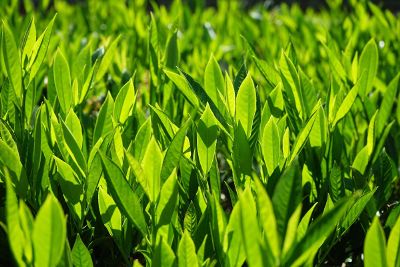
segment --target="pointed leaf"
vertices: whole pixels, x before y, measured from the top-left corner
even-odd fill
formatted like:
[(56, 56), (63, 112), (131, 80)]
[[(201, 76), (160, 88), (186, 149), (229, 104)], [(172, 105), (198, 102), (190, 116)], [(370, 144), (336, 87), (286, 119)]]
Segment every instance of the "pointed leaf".
[(281, 143), (278, 128), (273, 117), (271, 116), (268, 122), (265, 126), (263, 132), (261, 144), (262, 146), (262, 150), (264, 161), (267, 167), (268, 175), (272, 175), (275, 169), (279, 164), (280, 159), (281, 155)]
[(56, 266), (60, 260), (63, 253), (66, 237), (66, 220), (61, 206), (54, 196), (50, 195), (49, 194), (38, 213), (35, 221), (32, 235), (35, 259), (35, 266)]
[(108, 187), (111, 191), (112, 196), (116, 203), (118, 207), (139, 230), (145, 237), (147, 231), (147, 227), (141, 205), (140, 201), (121, 171), (117, 165), (108, 158), (101, 152), (99, 152), (102, 159), (103, 164), (105, 173), (105, 177), (107, 182)]
[(72, 261), (74, 266), (79, 267), (91, 267), (94, 265), (93, 264), (90, 253), (83, 242), (78, 234), (76, 238), (75, 243), (72, 250)]
[(181, 267), (195, 267), (199, 266), (196, 253), (195, 246), (188, 232), (186, 231), (185, 231), (179, 243), (178, 250), (178, 266)]
[(197, 128), (197, 150), (200, 164), (203, 174), (207, 174), (209, 171), (214, 160), (215, 156), (216, 145), (218, 132), (218, 127), (216, 121), (216, 119), (213, 114), (209, 106), (207, 105), (199, 121)]
[(379, 217), (375, 217), (366, 235), (365, 240), (364, 247), (365, 267), (383, 267), (387, 266), (387, 262), (385, 250), (386, 250), (386, 244), (385, 235), (379, 221)]
[(256, 92), (253, 81), (249, 73), (240, 86), (236, 98), (236, 123), (241, 124), (247, 137), (249, 137), (251, 133), (252, 125), (256, 110)]

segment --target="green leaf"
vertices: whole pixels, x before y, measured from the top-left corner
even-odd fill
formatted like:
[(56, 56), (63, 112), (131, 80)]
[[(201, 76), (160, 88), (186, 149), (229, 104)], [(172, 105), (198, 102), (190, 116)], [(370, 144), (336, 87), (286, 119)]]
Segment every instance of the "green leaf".
[(82, 148), (83, 142), (82, 127), (80, 121), (80, 120), (73, 110), (71, 109), (68, 113), (66, 118), (65, 120), (65, 124), (70, 131), (77, 144), (79, 148)]
[(103, 164), (105, 173), (105, 177), (113, 198), (117, 204), (118, 207), (139, 230), (145, 237), (147, 232), (147, 227), (140, 201), (121, 171), (117, 165), (108, 158), (101, 152), (99, 152), (102, 159)]
[(337, 56), (329, 47), (324, 44), (324, 46), (327, 51), (330, 63), (330, 64), (332, 67), (331, 69), (337, 74), (342, 81), (346, 81), (346, 75), (347, 77), (345, 70)]
[(400, 216), (397, 220), (390, 233), (387, 245), (387, 257), (388, 267), (396, 267), (400, 266)]
[(129, 153), (125, 151), (125, 155), (131, 169), (135, 176), (137, 181), (140, 185), (145, 193), (149, 199), (153, 196), (150, 192), (149, 183), (149, 179), (145, 175), (142, 167), (140, 163)]
[(318, 203), (315, 203), (307, 212), (302, 218), (298, 226), (297, 231), (296, 237), (297, 241), (300, 241), (305, 235), (308, 229), (312, 214)]
[(20, 57), (19, 53), (14, 37), (13, 33), (8, 24), (3, 20), (2, 48), (3, 48), (4, 61), (6, 68), (8, 78), (14, 91), (17, 98), (17, 103), (20, 108), (22, 105), (23, 94), (22, 79), (22, 70)]
[(100, 64), (96, 74), (96, 81), (100, 81), (106, 73), (108, 69), (111, 64), (114, 57), (114, 54), (117, 48), (118, 43), (121, 37), (120, 34), (118, 37), (114, 39), (114, 41), (108, 46), (106, 51), (100, 62)]
[(177, 207), (176, 208), (178, 197), (178, 191), (177, 176), (176, 171), (173, 171), (168, 179), (166, 180), (161, 189), (159, 197), (157, 204), (156, 212), (157, 218), (156, 218), (158, 226), (165, 225), (170, 223), (172, 219), (172, 215), (173, 215)]
[(383, 95), (382, 103), (379, 107), (378, 115), (376, 121), (376, 134), (377, 136), (381, 136), (381, 134), (389, 118), (392, 113), (392, 108), (395, 101), (398, 88), (400, 73), (399, 73), (392, 79)]
[(320, 147), (324, 144), (326, 143), (327, 135), (327, 120), (325, 115), (325, 111), (321, 105), (316, 114), (316, 118), (310, 133), (309, 136), (310, 143), (311, 147)]
[(62, 112), (66, 115), (73, 103), (73, 99), (71, 85), (70, 71), (68, 63), (66, 59), (60, 50), (58, 50), (55, 56), (54, 60), (53, 69), (54, 81), (57, 94)]
[(247, 175), (251, 175), (252, 167), (252, 153), (250, 145), (245, 132), (241, 124), (240, 124), (235, 128), (233, 146), (232, 150), (233, 155), (234, 165), (236, 169), (238, 177), (242, 174)]
[(90, 253), (83, 242), (78, 234), (75, 241), (72, 251), (72, 261), (74, 266), (79, 267), (91, 267), (94, 265), (93, 264)]
[(369, 161), (368, 148), (368, 146), (365, 146), (364, 148), (360, 150), (353, 162), (352, 167), (353, 169), (357, 170), (360, 174), (364, 174), (365, 171)]
[(227, 260), (229, 260), (230, 266), (241, 267), (246, 259), (246, 256), (242, 239), (241, 226), (240, 215), (241, 217), (240, 205), (234, 205), (232, 212), (230, 216), (229, 222), (226, 228), (224, 238), (224, 250), (227, 255)]
[(98, 200), (99, 212), (101, 216), (101, 220), (109, 233), (116, 241), (120, 240), (122, 235), (122, 217), (120, 211), (111, 196), (100, 186), (98, 190)]
[(253, 120), (255, 115), (256, 109), (256, 92), (253, 81), (249, 73), (240, 86), (236, 98), (236, 108), (235, 106), (236, 114), (236, 122), (238, 125), (241, 124), (247, 137), (249, 137), (251, 133)]
[(289, 218), (285, 235), (285, 238), (283, 243), (283, 247), (282, 254), (286, 255), (289, 250), (293, 245), (296, 240), (297, 236), (297, 230), (301, 214), (302, 207), (301, 203)]
[(161, 126), (161, 127), (167, 136), (168, 139), (172, 139), (175, 133), (178, 129), (178, 127), (174, 124), (166, 113), (162, 110), (160, 108), (158, 105), (154, 106), (149, 105), (149, 106), (160, 121), (159, 126)]
[(264, 235), (266, 236), (266, 240), (272, 252), (272, 256), (274, 257), (275, 261), (279, 258), (280, 254), (280, 242), (281, 244), (280, 238), (278, 234), (276, 220), (272, 203), (270, 199), (261, 182), (257, 178), (255, 181), (255, 189), (257, 193), (257, 198), (258, 209), (260, 216), (260, 221), (262, 222), (262, 226), (264, 231)]
[(53, 195), (48, 195), (44, 203), (38, 213), (35, 221), (32, 235), (33, 241), (34, 253), (35, 257), (34, 258), (35, 266), (50, 266), (48, 267), (56, 266), (60, 260), (63, 253), (66, 237), (66, 220), (61, 206)]
[(49, 44), (53, 26), (57, 13), (49, 23), (44, 31), (39, 37), (36, 41), (33, 48), (32, 54), (29, 61), (28, 69), (30, 69), (29, 80), (30, 83), (36, 76), (44, 59), (45, 59)]
[(376, 190), (375, 188), (374, 190), (365, 194), (357, 199), (354, 204), (350, 207), (346, 213), (346, 214), (342, 220), (339, 225), (340, 227), (340, 234), (343, 235), (360, 216), (362, 212), (365, 208), (370, 200), (374, 194)]
[(225, 76), (226, 83), (225, 81), (225, 91), (226, 101), (229, 113), (232, 118), (235, 116), (236, 97), (235, 93), (235, 89), (233, 84), (231, 80), (227, 74)]
[(11, 174), (11, 179), (14, 185), (15, 185), (16, 191), (18, 195), (24, 198), (27, 194), (28, 186), (28, 182), (25, 171), (24, 167), (21, 162), (19, 154), (11, 148), (0, 138), (0, 170), (6, 167), (11, 171), (10, 176)]
[(188, 121), (181, 127), (172, 140), (170, 144), (167, 149), (162, 165), (160, 176), (162, 184), (168, 177), (172, 172), (174, 168), (178, 166), (180, 159), (183, 153), (182, 148), (183, 150), (184, 143), (188, 128), (189, 128), (192, 123), (192, 119), (188, 119)]
[(168, 40), (165, 50), (165, 54), (164, 63), (166, 67), (170, 68), (174, 68), (178, 65), (180, 53), (179, 54), (179, 49), (177, 39), (177, 31), (175, 31)]
[(142, 160), (148, 144), (151, 138), (152, 132), (151, 122), (151, 118), (149, 117), (141, 126), (137, 132), (135, 139), (133, 143), (132, 153), (137, 160), (140, 161)]
[(27, 56), (29, 60), (29, 58), (32, 53), (33, 48), (36, 41), (36, 30), (34, 17), (32, 17), (28, 26), (29, 26), (26, 31), (24, 35), (21, 47), (22, 51), (22, 66)]
[(198, 100), (196, 95), (192, 90), (187, 82), (185, 78), (178, 74), (168, 70), (164, 70), (164, 72), (168, 77), (176, 86), (185, 97), (194, 107), (198, 108), (199, 106), (199, 100)]
[(300, 81), (299, 76), (296, 70), (295, 66), (289, 57), (282, 51), (279, 63), (280, 67), (281, 77), (285, 88), (285, 92), (288, 94), (289, 98), (295, 105), (297, 111), (301, 118), (304, 114), (304, 102), (303, 98), (301, 94)]
[(219, 110), (222, 111), (223, 109), (223, 104), (220, 100), (219, 93), (220, 92), (224, 94), (225, 85), (223, 76), (220, 68), (218, 63), (212, 55), (211, 56), (207, 64), (204, 75), (204, 88), (207, 94), (216, 105)]
[(156, 200), (158, 196), (160, 190), (161, 184), (160, 176), (163, 158), (162, 153), (157, 143), (155, 137), (151, 138), (146, 150), (142, 163), (143, 174), (145, 179), (147, 179), (147, 182), (150, 194), (149, 197), (152, 202)]
[(135, 102), (135, 94), (134, 87), (132, 79), (130, 79), (120, 90), (116, 98), (114, 108), (113, 115), (114, 113), (114, 119), (118, 122), (122, 124), (124, 124), (126, 121), (131, 112)]
[(175, 256), (173, 251), (166, 241), (164, 240), (166, 239), (161, 238), (156, 247), (152, 262), (152, 266), (157, 267), (173, 267), (175, 262)]
[(22, 229), (21, 230), (18, 208), (19, 210), (18, 204), (18, 200), (15, 194), (11, 181), (8, 177), (8, 175), (5, 175), (6, 191), (6, 201), (5, 205), (6, 211), (7, 233), (9, 245), (16, 261), (20, 266), (23, 266), (24, 241)]
[(78, 144), (70, 130), (62, 120), (60, 119), (62, 127), (63, 139), (57, 142), (65, 142), (64, 145), (73, 161), (79, 166), (79, 170), (82, 177), (85, 177), (87, 172), (87, 167), (86, 160), (82, 152), (82, 150)]
[(341, 103), (332, 123), (332, 128), (334, 128), (337, 123), (349, 112), (357, 96), (359, 89), (361, 86), (361, 81), (359, 80), (347, 94), (343, 101)]
[(82, 213), (83, 187), (80, 180), (77, 177), (77, 176), (71, 167), (66, 163), (60, 159), (55, 156), (54, 155), (54, 159), (56, 163), (58, 172), (60, 173), (61, 177), (59, 181), (64, 197), (67, 203), (77, 218), (82, 219)]
[(385, 235), (379, 221), (379, 217), (375, 217), (366, 235), (364, 245), (364, 256), (365, 260), (364, 261), (365, 267), (384, 267), (388, 266), (387, 264), (386, 251), (386, 246)]
[(201, 117), (197, 126), (197, 149), (200, 166), (204, 175), (208, 173), (214, 160), (215, 156), (216, 147), (218, 132), (218, 128), (216, 119), (211, 110), (208, 104)]
[[(295, 142), (292, 149), (290, 158), (289, 163), (292, 162), (299, 153), (304, 146), (313, 126), (317, 116), (317, 112), (314, 112), (314, 113), (302, 130), (300, 132)], [(319, 105), (321, 104), (316, 104)]]
[(266, 165), (268, 173), (271, 176), (274, 171), (279, 164), (280, 159), (281, 155), (281, 140), (279, 135), (278, 128), (275, 122), (275, 119), (271, 116), (269, 120), (265, 126), (263, 132), (261, 144), (264, 161)]
[(219, 195), (214, 194), (208, 196), (209, 202), (208, 206), (211, 210), (210, 218), (211, 220), (210, 224), (211, 228), (211, 238), (214, 244), (216, 244), (216, 249), (217, 259), (223, 261), (224, 257), (224, 254), (222, 250), (222, 240), (224, 239), (224, 235), (227, 223), (227, 221), (225, 213), (219, 202)]
[(100, 109), (99, 114), (97, 118), (96, 123), (93, 134), (93, 145), (97, 142), (100, 137), (104, 137), (108, 134), (112, 132), (114, 128), (113, 126), (113, 122), (112, 118), (114, 106), (114, 101), (110, 93), (108, 93), (104, 103), (103, 103), (101, 108)]
[(33, 260), (33, 252), (32, 239), (31, 235), (33, 231), (33, 228), (34, 220), (30, 210), (27, 205), (23, 202), (20, 202), (19, 215), (19, 217), (20, 227), (23, 233), (24, 252), (24, 256), (27, 262), (31, 263)]
[[(378, 49), (374, 39), (371, 39), (366, 45), (363, 50), (360, 57), (359, 66), (359, 83), (360, 81), (359, 93), (362, 99), (371, 91), (375, 77), (377, 73), (378, 65)], [(365, 72), (364, 76), (360, 75)]]
[(296, 162), (294, 162), (287, 168), (280, 178), (275, 188), (272, 200), (276, 218), (279, 236), (283, 238), (285, 234), (288, 221), (294, 211), (301, 201), (301, 181), (300, 176), (298, 172), (298, 166)]
[(329, 177), (329, 184), (330, 194), (334, 202), (337, 202), (340, 198), (344, 196), (344, 183), (341, 170), (337, 165), (335, 161), (331, 169)]
[(178, 250), (178, 266), (181, 267), (194, 267), (199, 266), (195, 248), (195, 246), (188, 232), (186, 231), (185, 231), (179, 243)]
[(196, 213), (196, 209), (193, 203), (194, 202), (190, 202), (184, 216), (183, 228), (186, 232), (187, 231), (192, 234), (194, 231), (197, 224), (198, 219)]
[(375, 137), (375, 128), (376, 115), (378, 114), (378, 110), (372, 117), (369, 124), (367, 138), (367, 148), (368, 156), (371, 156), (374, 149)]
[(324, 242), (328, 236), (335, 228), (338, 221), (344, 214), (347, 208), (351, 201), (346, 199), (339, 202), (334, 207), (321, 217), (320, 217), (311, 225), (303, 238), (299, 241), (292, 247), (284, 260), (284, 266), (299, 266), (307, 260), (314, 258), (315, 254)]
[[(312, 111), (314, 107), (318, 100), (318, 93), (319, 93), (314, 86), (313, 82), (299, 67), (300, 88), (301, 91), (300, 94), (302, 96), (303, 100), (305, 115), (304, 117), (307, 118), (311, 115), (312, 115)], [(282, 101), (283, 103), (283, 98)]]
[(260, 231), (258, 225), (256, 213), (256, 205), (253, 198), (250, 188), (246, 187), (245, 191), (239, 195), (240, 215), (240, 225), (243, 243), (246, 252), (247, 258), (247, 262), (250, 267), (259, 266), (264, 266), (263, 261), (262, 251), (260, 245)]

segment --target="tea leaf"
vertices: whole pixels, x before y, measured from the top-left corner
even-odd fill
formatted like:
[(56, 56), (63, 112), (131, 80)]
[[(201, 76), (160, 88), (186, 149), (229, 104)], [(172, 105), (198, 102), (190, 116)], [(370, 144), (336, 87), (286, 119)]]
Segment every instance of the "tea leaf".
[(216, 119), (213, 114), (209, 106), (207, 105), (201, 117), (197, 126), (197, 150), (200, 164), (203, 174), (207, 174), (210, 169), (215, 157), (216, 144), (218, 132), (218, 127), (216, 123)]
[(374, 266), (387, 266), (387, 260), (385, 251), (386, 247), (385, 235), (379, 221), (379, 217), (375, 217), (370, 228), (369, 229), (366, 236), (364, 246), (365, 267)]
[(359, 93), (362, 99), (370, 92), (373, 85), (374, 80), (377, 73), (378, 65), (378, 49), (374, 39), (371, 39), (366, 45), (363, 50), (360, 57), (359, 68), (360, 68), (359, 73), (362, 74), (365, 72), (365, 75), (359, 75), (359, 83), (360, 81)]
[(264, 161), (266, 164), (269, 176), (271, 175), (275, 169), (279, 164), (281, 153), (281, 144), (277, 126), (275, 122), (273, 117), (271, 116), (268, 122), (265, 126), (263, 132), (263, 137), (261, 142)]
[(241, 84), (237, 94), (236, 99), (236, 108), (235, 106), (236, 114), (236, 123), (241, 124), (247, 137), (249, 137), (251, 133), (252, 125), (256, 110), (256, 93), (253, 81), (249, 73)]
[(147, 228), (140, 201), (123, 175), (121, 171), (115, 163), (108, 158), (101, 152), (99, 152), (101, 157), (105, 173), (105, 177), (113, 198), (117, 204), (118, 207), (138, 229), (141, 233), (141, 234), (145, 236), (147, 232)]
[(194, 244), (188, 232), (186, 231), (185, 231), (179, 244), (178, 249), (178, 266), (181, 267), (192, 267), (199, 266), (196, 253)]
[(93, 263), (91, 258), (90, 253), (83, 242), (78, 234), (76, 238), (75, 243), (72, 250), (72, 261), (74, 266), (81, 267), (86, 266), (84, 267), (89, 267), (93, 266)]
[(34, 251), (34, 260), (35, 266), (56, 266), (60, 260), (63, 252), (66, 238), (66, 220), (61, 206), (55, 198), (55, 197), (49, 194), (39, 211), (36, 218), (33, 229), (32, 236)]

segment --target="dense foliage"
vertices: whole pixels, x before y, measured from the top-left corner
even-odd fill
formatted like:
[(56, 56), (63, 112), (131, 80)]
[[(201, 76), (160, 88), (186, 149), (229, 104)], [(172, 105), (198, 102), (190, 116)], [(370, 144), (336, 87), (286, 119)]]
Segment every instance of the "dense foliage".
[(270, 9), (260, 5), (245, 11), (237, 1), (220, 1), (216, 8), (185, 4), (177, 0), (169, 8), (152, 3), (150, 12), (146, 1), (106, 1), (90, 0), (79, 5), (72, 5), (64, 1), (39, 1), (35, 8), (30, 1), (7, 0), (0, 5), (2, 21), (0, 52), (0, 266), (7, 266), (221, 266), (308, 266), (331, 265), (400, 266), (400, 185), (398, 177), (400, 162), (400, 114), (399, 97), (400, 18), (370, 3), (353, 1), (343, 10), (340, 0), (330, 1), (328, 9), (317, 11), (283, 5)]

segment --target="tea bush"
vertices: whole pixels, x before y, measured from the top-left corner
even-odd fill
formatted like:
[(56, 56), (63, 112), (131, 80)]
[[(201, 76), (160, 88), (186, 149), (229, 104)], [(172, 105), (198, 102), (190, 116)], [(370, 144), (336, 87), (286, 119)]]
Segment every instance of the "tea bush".
[(216, 7), (204, 7), (201, 0), (192, 5), (176, 0), (168, 7), (150, 1), (82, 1), (74, 5), (63, 1), (28, 1), (6, 0), (0, 6), (2, 20), (0, 55), (0, 266), (7, 266), (277, 266), (400, 266), (400, 185), (399, 181), (400, 121), (399, 94), (400, 20), (397, 15), (365, 1), (351, 1), (345, 8), (341, 0), (329, 1), (326, 8), (316, 11), (283, 4), (272, 8), (260, 5), (244, 10), (239, 1), (220, 1)]

